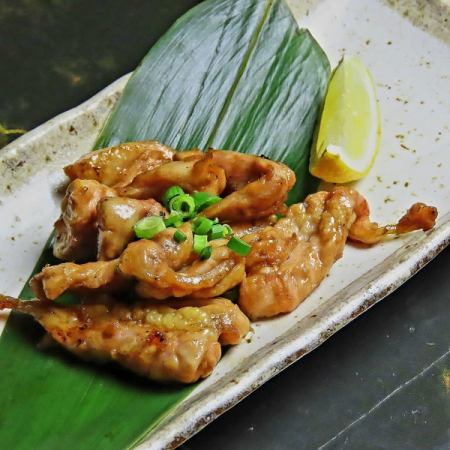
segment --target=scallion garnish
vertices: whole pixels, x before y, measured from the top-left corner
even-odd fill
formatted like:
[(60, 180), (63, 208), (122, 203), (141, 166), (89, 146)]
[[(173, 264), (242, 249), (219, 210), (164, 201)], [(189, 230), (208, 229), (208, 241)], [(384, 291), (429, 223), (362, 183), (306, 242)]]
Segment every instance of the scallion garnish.
[[(227, 224), (220, 224), (218, 218), (212, 219), (202, 216), (196, 216), (201, 211), (223, 199), (219, 196), (210, 194), (206, 192), (197, 192), (191, 195), (185, 193), (183, 189), (179, 186), (172, 186), (163, 194), (163, 202), (170, 211), (169, 216), (163, 219), (159, 216), (146, 217), (135, 224), (134, 228), (136, 236), (139, 238), (151, 239), (167, 227), (180, 227), (184, 221), (193, 219), (192, 225), (193, 239), (193, 251), (199, 255), (200, 259), (208, 259), (212, 253), (212, 248), (208, 244), (208, 235), (211, 240), (226, 238), (229, 239), (227, 246), (238, 255), (243, 256), (247, 256), (251, 250), (251, 246), (242, 240), (234, 236), (232, 228)], [(179, 230), (176, 230), (173, 235), (173, 239), (178, 243), (184, 242), (187, 238), (186, 234)]]
[(227, 245), (231, 250), (240, 256), (246, 256), (250, 253), (251, 247), (251, 246), (242, 240), (234, 236), (232, 236)]
[(211, 220), (205, 217), (200, 216), (196, 218), (193, 222), (193, 229), (194, 233), (201, 235), (206, 235), (212, 228), (214, 224), (215, 223)]
[(171, 199), (179, 195), (183, 195), (184, 194), (184, 190), (179, 186), (171, 186), (171, 187), (167, 189), (163, 196), (162, 201), (163, 199), (163, 204), (168, 208)]
[(223, 224), (224, 227), (227, 228), (229, 234), (233, 233), (233, 231), (230, 225), (226, 224)]
[(163, 219), (159, 216), (149, 216), (151, 217), (146, 217), (138, 221), (134, 226), (134, 231), (137, 237), (145, 239), (151, 239), (166, 228)]
[(214, 204), (219, 202), (222, 198), (218, 196), (210, 194), (206, 192), (196, 192), (191, 195), (194, 199), (196, 208), (198, 212), (199, 212), (208, 207)]
[(187, 237), (182, 231), (178, 230), (174, 233), (173, 237), (174, 239), (177, 243), (181, 243), (184, 242), (187, 238)]
[(198, 254), (200, 255), (201, 251), (208, 245), (208, 237), (205, 235), (200, 235), (194, 234), (193, 245), (193, 251)]
[(168, 227), (180, 227), (183, 222), (183, 216), (180, 214), (176, 212), (171, 212), (169, 216), (163, 220), (167, 228)]
[(211, 229), (211, 233), (210, 234), (211, 240), (220, 239), (224, 238), (230, 233), (231, 227), (220, 224), (214, 224)]
[(199, 256), (201, 260), (205, 260), (210, 258), (212, 253), (212, 248), (211, 246), (207, 246), (203, 248), (200, 253)]
[(190, 195), (186, 194), (181, 194), (183, 195), (178, 195), (172, 198), (169, 203), (169, 207), (171, 212), (175, 212), (181, 215), (186, 218), (191, 217), (195, 214), (195, 201)]

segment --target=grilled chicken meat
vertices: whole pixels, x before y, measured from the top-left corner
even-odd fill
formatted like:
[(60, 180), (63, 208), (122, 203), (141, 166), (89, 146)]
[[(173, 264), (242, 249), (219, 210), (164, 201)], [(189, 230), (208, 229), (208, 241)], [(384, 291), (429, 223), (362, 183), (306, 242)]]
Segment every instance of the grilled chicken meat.
[(68, 187), (61, 206), (62, 212), (61, 216), (55, 224), (55, 239), (53, 250), (55, 257), (68, 261), (80, 261), (92, 259), (96, 256), (98, 260), (109, 260), (118, 257), (126, 246), (134, 238), (133, 226), (140, 219), (147, 215), (164, 215), (168, 212), (156, 201), (152, 199), (144, 200), (131, 199), (123, 197), (116, 197), (116, 191), (96, 181), (76, 179)]
[(122, 291), (130, 287), (130, 280), (126, 279), (117, 269), (118, 264), (118, 260), (113, 260), (109, 261), (99, 261), (79, 264), (68, 262), (52, 266), (46, 266), (30, 280), (30, 285), (36, 297), (42, 300), (54, 300), (66, 292), (78, 292), (88, 294), (96, 292), (111, 292)]
[(304, 202), (291, 206), (285, 218), (280, 219), (276, 224), (247, 234), (241, 230), (245, 240), (252, 245), (252, 250), (246, 260), (246, 276), (240, 286), (239, 305), (252, 321), (292, 311), (315, 289), (327, 274), (336, 260), (341, 257), (347, 238), (364, 243), (372, 244), (378, 242), (389, 234), (399, 234), (419, 229), (428, 230), (433, 226), (437, 215), (436, 209), (422, 204), (414, 204), (397, 225), (382, 227), (375, 223), (370, 222), (368, 205), (365, 199), (355, 191), (347, 188), (338, 188), (330, 192), (319, 192), (308, 196)]
[[(304, 203), (295, 204), (289, 208), (286, 216), (275, 223), (272, 217), (234, 225), (236, 233), (253, 247), (246, 259), (238, 256), (226, 246), (226, 240), (215, 240), (210, 243), (213, 248), (211, 257), (204, 261), (199, 260), (192, 250), (193, 237), (190, 223), (185, 223), (180, 230), (187, 236), (184, 242), (178, 243), (172, 238), (176, 229), (168, 228), (151, 240), (140, 240), (129, 244), (118, 258), (107, 263), (101, 261), (79, 265), (68, 263), (45, 268), (33, 278), (31, 285), (36, 295), (42, 299), (54, 299), (66, 291), (94, 292), (128, 289), (133, 285), (139, 297), (160, 300), (173, 297), (187, 297), (210, 298), (215, 297), (240, 284), (240, 305), (247, 315), (254, 320), (291, 311), (314, 290), (327, 274), (336, 260), (341, 257), (347, 238), (367, 244), (374, 244), (390, 234), (399, 234), (418, 229), (427, 230), (433, 226), (437, 213), (435, 209), (422, 204), (415, 204), (397, 224), (381, 227), (369, 220), (369, 210), (366, 200), (353, 189), (337, 188), (330, 192), (318, 192), (307, 197)], [(103, 201), (113, 201), (114, 197)]]
[(77, 292), (88, 293), (128, 291), (135, 287), (136, 293), (142, 298), (162, 300), (171, 297), (179, 297), (194, 296), (198, 298), (210, 298), (219, 296), (240, 283), (245, 276), (244, 259), (231, 251), (226, 245), (227, 240), (218, 240), (211, 242), (213, 249), (210, 259), (202, 261), (195, 254), (192, 249), (193, 238), (190, 224), (186, 223), (180, 228), (188, 238), (182, 243), (176, 243), (172, 236), (176, 229), (167, 229), (154, 240), (139, 240), (128, 245), (120, 258), (109, 261), (99, 261), (81, 264), (67, 263), (45, 267), (31, 279), (30, 284), (35, 295), (42, 300), (54, 300), (66, 292)]
[[(72, 180), (62, 203), (62, 215), (56, 223), (55, 256), (66, 261), (90, 261), (83, 264), (68, 262), (43, 268), (29, 283), (39, 300), (24, 302), (0, 295), (0, 309), (11, 308), (33, 315), (56, 341), (81, 358), (99, 361), (115, 361), (137, 373), (154, 380), (191, 383), (210, 374), (221, 357), (221, 345), (237, 344), (249, 330), (249, 319), (256, 320), (292, 311), (316, 288), (342, 254), (348, 239), (372, 246), (387, 236), (432, 228), (438, 215), (436, 209), (420, 203), (413, 205), (397, 224), (382, 227), (370, 221), (368, 204), (360, 194), (350, 188), (338, 187), (330, 192), (318, 192), (307, 197), (304, 202), (287, 207), (283, 204), (295, 182), (295, 174), (285, 165), (252, 155), (220, 150), (177, 152), (154, 141), (124, 144), (90, 153), (64, 169)], [(191, 222), (185, 222), (178, 229), (183, 239), (175, 238), (176, 227), (166, 228), (151, 239), (136, 240), (133, 228), (137, 221), (147, 216), (164, 216), (168, 213), (159, 203), (167, 189), (176, 184), (189, 193), (200, 191), (221, 195), (223, 199), (201, 211), (201, 215), (230, 223), (234, 234), (251, 245), (250, 253), (244, 258), (229, 248), (227, 239), (213, 239), (209, 243), (212, 249), (210, 257), (203, 261), (193, 250), (194, 235)], [(76, 292), (85, 296), (84, 303), (71, 307), (52, 302), (66, 292)], [(239, 306), (219, 297), (225, 292), (239, 285)], [(105, 295), (128, 296), (135, 293), (139, 300), (134, 303), (123, 303)], [(280, 220), (275, 213), (285, 214)]]
[(220, 167), (213, 163), (212, 159), (204, 154), (200, 159), (197, 152), (194, 153), (190, 152), (190, 156), (185, 159), (173, 161), (138, 175), (130, 184), (124, 187), (119, 190), (119, 195), (134, 198), (154, 198), (160, 200), (167, 189), (173, 185), (177, 185), (181, 187), (187, 192), (191, 193), (197, 191), (202, 191), (217, 195), (221, 193), (224, 189), (226, 184), (226, 178), (224, 170)]
[(129, 245), (120, 257), (119, 268), (120, 272), (127, 276), (137, 280), (136, 293), (143, 298), (163, 299), (171, 297), (185, 297), (194, 294), (200, 297), (212, 296), (218, 296), (240, 283), (244, 277), (244, 260), (229, 249), (226, 245), (226, 241), (212, 241), (211, 246), (213, 247), (211, 257), (203, 261), (197, 258), (193, 259), (191, 252), (188, 256), (189, 264), (183, 266), (177, 271), (172, 266), (171, 258), (161, 245), (151, 240), (140, 240)]
[(282, 208), (288, 193), (295, 183), (295, 175), (293, 171), (283, 164), (252, 155), (220, 150), (210, 150), (204, 154), (195, 150), (189, 152), (182, 158), (183, 153), (177, 154), (176, 160), (139, 175), (128, 185), (118, 190), (119, 195), (134, 198), (152, 198), (161, 199), (166, 189), (173, 185), (178, 185), (188, 192), (203, 191), (218, 195), (225, 191), (226, 197), (220, 202), (207, 208), (203, 213), (206, 217), (216, 218), (227, 221), (239, 221), (260, 218), (279, 212)]
[(94, 180), (111, 187), (118, 187), (127, 185), (139, 174), (153, 169), (172, 160), (175, 153), (173, 149), (163, 145), (156, 141), (145, 141), (141, 142), (131, 142), (91, 152), (82, 157), (74, 163), (69, 165), (64, 168), (65, 173), (71, 180), (80, 179), (85, 179)]
[(97, 205), (102, 198), (116, 195), (114, 190), (94, 180), (88, 180), (76, 179), (69, 184), (61, 206), (62, 214), (55, 224), (55, 240), (53, 246), (53, 252), (56, 257), (63, 260), (71, 260), (76, 261), (94, 259), (96, 254), (97, 228)]
[(225, 199), (203, 211), (205, 216), (233, 222), (261, 218), (284, 210), (284, 203), (288, 192), (295, 182), (295, 175), (287, 166), (255, 156), (226, 151), (212, 150), (205, 153), (198, 150), (177, 153), (154, 141), (124, 144), (90, 153), (64, 169), (71, 178), (76, 177), (69, 186), (62, 204), (61, 218), (55, 223), (56, 237), (54, 245), (54, 256), (66, 261), (106, 260), (117, 258), (133, 237), (133, 225), (145, 215), (161, 215), (166, 211), (153, 198), (161, 199), (167, 188), (175, 184), (180, 186), (188, 192), (205, 191), (215, 194), (226, 193)]
[(281, 211), (286, 200), (288, 193), (294, 185), (296, 180), (294, 172), (284, 164), (267, 159), (252, 155), (220, 150), (210, 150), (206, 155), (211, 157), (212, 162), (224, 170), (227, 180), (225, 193), (229, 194), (221, 201), (205, 209), (203, 213), (206, 217), (213, 218), (217, 217), (222, 220), (232, 222), (247, 220), (253, 220), (266, 217)]
[(157, 381), (170, 382), (192, 383), (209, 375), (221, 357), (221, 345), (233, 345), (239, 343), (249, 330), (249, 321), (236, 305), (227, 300), (219, 298), (211, 300), (193, 300), (188, 303), (153, 305), (142, 303), (130, 305), (117, 302), (105, 303), (91, 303), (68, 307), (44, 301), (22, 301), (0, 295), (0, 309), (11, 308), (32, 315), (58, 343), (82, 359), (102, 362), (115, 361), (136, 373)]
[(164, 216), (167, 212), (163, 206), (153, 199), (143, 200), (133, 199), (122, 197), (107, 197), (100, 200), (97, 206), (98, 238), (97, 260), (110, 260), (119, 257), (128, 244), (135, 238), (133, 227), (137, 221), (146, 216)]

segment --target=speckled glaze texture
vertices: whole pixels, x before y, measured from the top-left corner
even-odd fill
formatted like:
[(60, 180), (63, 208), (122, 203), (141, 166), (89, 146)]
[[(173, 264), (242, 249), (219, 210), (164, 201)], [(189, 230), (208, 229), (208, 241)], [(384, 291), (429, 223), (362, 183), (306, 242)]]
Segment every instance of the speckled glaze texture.
[[(440, 212), (437, 226), (427, 234), (419, 232), (389, 241), (369, 249), (347, 246), (342, 259), (338, 261), (325, 281), (293, 313), (268, 321), (254, 323), (251, 335), (239, 346), (228, 350), (214, 373), (205, 380), (138, 445), (139, 449), (167, 449), (176, 447), (269, 379), (319, 345), (339, 329), (397, 288), (450, 243), (450, 122), (450, 102), (447, 94), (450, 90), (449, 49), (448, 1), (321, 0), (288, 0), (301, 26), (309, 29), (326, 51), (334, 66), (344, 54), (358, 54), (371, 69), (376, 82), (383, 120), (380, 154), (370, 174), (354, 186), (369, 199), (375, 221), (387, 223), (396, 220), (413, 202), (422, 201), (436, 206)], [(0, 285), (3, 292), (17, 295), (40, 253), (58, 215), (61, 186), (65, 181), (61, 168), (91, 148), (99, 131), (127, 81), (125, 76), (81, 106), (57, 117), (9, 145), (0, 154), (0, 213), (2, 217), (0, 267)]]
[(450, 28), (449, 24), (450, 18), (450, 0), (385, 0), (385, 3), (400, 13), (404, 17), (410, 21), (416, 26), (424, 30), (450, 44)]

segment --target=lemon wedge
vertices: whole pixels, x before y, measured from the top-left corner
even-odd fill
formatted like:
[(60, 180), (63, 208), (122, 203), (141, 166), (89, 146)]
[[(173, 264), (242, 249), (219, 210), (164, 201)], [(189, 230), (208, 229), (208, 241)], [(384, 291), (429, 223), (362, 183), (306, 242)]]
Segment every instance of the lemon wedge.
[(328, 182), (337, 183), (344, 183), (357, 180), (365, 176), (369, 171), (373, 164), (379, 149), (381, 130), (381, 121), (374, 83), (368, 69), (358, 57), (345, 57), (336, 68), (330, 80), (320, 121), (316, 140), (312, 151), (310, 163), (310, 172), (315, 176)]

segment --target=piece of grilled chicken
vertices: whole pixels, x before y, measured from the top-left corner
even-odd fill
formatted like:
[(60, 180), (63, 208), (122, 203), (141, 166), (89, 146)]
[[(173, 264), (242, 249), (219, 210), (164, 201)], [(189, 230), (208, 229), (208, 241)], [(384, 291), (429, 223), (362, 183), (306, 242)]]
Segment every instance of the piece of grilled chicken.
[(119, 258), (108, 261), (97, 261), (79, 264), (69, 262), (51, 266), (46, 266), (32, 278), (30, 284), (36, 296), (42, 300), (55, 300), (66, 291), (87, 294), (106, 292), (112, 293), (135, 289), (138, 296), (142, 298), (163, 300), (167, 298), (192, 296), (198, 298), (210, 298), (217, 297), (240, 283), (245, 276), (244, 259), (228, 248), (224, 239), (211, 241), (212, 252), (211, 257), (206, 260), (200, 260), (192, 249), (193, 235), (190, 223), (184, 223), (180, 229), (188, 238), (179, 244), (172, 238), (176, 228), (168, 228), (151, 240), (142, 239), (128, 245)]
[(414, 204), (396, 225), (380, 226), (370, 220), (368, 203), (358, 192), (348, 188), (339, 187), (330, 192), (319, 192), (309, 195), (304, 202), (289, 207), (286, 217), (281, 219), (274, 225), (265, 227), (261, 224), (247, 227), (249, 231), (247, 235), (245, 226), (237, 229), (244, 240), (252, 245), (252, 249), (245, 262), (246, 276), (240, 285), (239, 305), (252, 321), (292, 311), (320, 284), (333, 265), (342, 255), (347, 239), (369, 245), (378, 243), (389, 235), (397, 235), (420, 229), (426, 231), (433, 227), (437, 216), (436, 208), (420, 203)]
[(153, 299), (192, 296), (204, 298), (215, 297), (240, 284), (239, 305), (252, 321), (292, 311), (317, 287), (330, 270), (335, 261), (341, 257), (347, 239), (373, 245), (391, 234), (401, 234), (420, 229), (427, 230), (433, 226), (437, 215), (435, 208), (419, 203), (413, 205), (397, 224), (384, 227), (370, 221), (367, 201), (356, 191), (341, 187), (329, 192), (324, 191), (309, 195), (304, 202), (290, 206), (285, 217), (273, 223), (271, 218), (243, 224), (232, 224), (233, 230), (253, 247), (246, 258), (239, 257), (228, 248), (225, 240), (212, 241), (213, 251), (210, 259), (201, 262), (192, 251), (192, 232), (189, 222), (183, 225), (182, 230), (188, 238), (182, 243), (176, 243), (172, 237), (174, 229), (166, 230), (152, 240), (141, 240), (131, 243), (117, 260), (94, 262), (80, 265), (69, 263), (46, 267), (32, 279), (31, 285), (38, 298), (54, 300), (65, 291), (97, 292), (102, 291), (112, 292), (122, 289), (129, 289), (134, 285), (138, 296)]
[(83, 304), (70, 307), (44, 301), (22, 301), (6, 296), (0, 295), (0, 309), (10, 308), (32, 315), (59, 344), (82, 359), (101, 362), (115, 361), (138, 374), (160, 382), (171, 382), (192, 383), (209, 375), (217, 364), (221, 356), (221, 345), (234, 345), (239, 343), (249, 330), (249, 321), (236, 305), (222, 297), (210, 300), (190, 300), (189, 302), (152, 305), (147, 303), (137, 303), (130, 305), (114, 301)]
[(115, 190), (94, 180), (75, 179), (68, 186), (61, 206), (62, 214), (55, 224), (55, 240), (53, 246), (53, 252), (56, 258), (68, 261), (107, 260), (113, 259), (119, 256), (127, 245), (134, 237), (133, 226), (137, 221), (147, 215), (159, 215), (164, 216), (167, 212), (163, 206), (153, 199), (141, 200), (122, 197), (117, 197)]
[(295, 173), (283, 164), (259, 157), (230, 151), (212, 150), (204, 153), (198, 150), (177, 152), (154, 141), (123, 144), (89, 153), (64, 169), (71, 180), (61, 206), (62, 213), (55, 225), (54, 255), (59, 259), (77, 262), (114, 259), (119, 256), (134, 235), (132, 227), (138, 220), (147, 215), (164, 215), (168, 212), (155, 200), (161, 200), (166, 189), (173, 185), (179, 185), (188, 192), (205, 191), (214, 194), (225, 194), (225, 198), (220, 202), (205, 209), (202, 214), (209, 217), (233, 222), (264, 217), (284, 210), (284, 202), (295, 181)]
[(144, 199), (153, 198), (160, 200), (166, 189), (173, 185), (179, 185), (187, 192), (203, 191), (224, 196), (223, 200), (205, 209), (202, 214), (210, 218), (218, 218), (225, 221), (232, 222), (265, 217), (282, 211), (289, 192), (294, 185), (296, 180), (295, 173), (285, 164), (257, 156), (226, 150), (210, 150), (204, 153), (197, 151), (188, 152), (189, 158), (183, 158), (183, 151), (174, 156), (174, 160), (151, 170), (139, 174), (128, 186), (118, 189), (119, 196)]
[(156, 141), (143, 141), (139, 142), (129, 142), (87, 153), (75, 162), (65, 167), (64, 170), (66, 174), (72, 181), (76, 179), (94, 180), (106, 186), (116, 188), (128, 185), (135, 177), (141, 173), (155, 169), (159, 166), (171, 161), (176, 153), (173, 149), (162, 144)]

